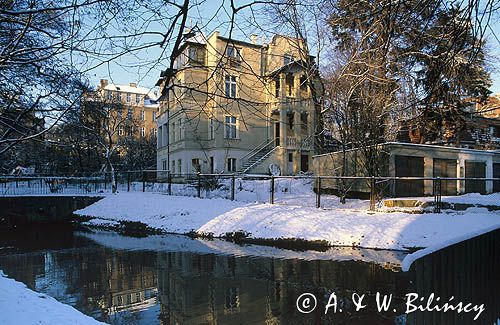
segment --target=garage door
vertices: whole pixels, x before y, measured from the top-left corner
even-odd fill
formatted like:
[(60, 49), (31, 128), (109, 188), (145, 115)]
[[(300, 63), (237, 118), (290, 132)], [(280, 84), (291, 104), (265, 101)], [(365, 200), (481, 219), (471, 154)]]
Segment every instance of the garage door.
[[(485, 178), (486, 172), (486, 163), (482, 162), (466, 161), (465, 164), (465, 178)], [(466, 193), (478, 193), (485, 194), (486, 190), (485, 181), (470, 180), (466, 180), (465, 185), (465, 189)]]
[[(493, 177), (496, 178), (500, 178), (500, 163), (494, 163), (493, 166)], [(496, 192), (500, 192), (500, 181), (495, 181), (493, 184), (493, 191)]]
[[(404, 156), (395, 155), (395, 173), (396, 177), (424, 177), (424, 157)], [(395, 196), (398, 197), (419, 196), (423, 196), (424, 192), (424, 184), (423, 180), (397, 180), (395, 188)]]
[[(433, 159), (433, 177), (449, 178), (453, 178), (457, 177), (457, 161), (453, 159)], [(457, 180), (451, 181), (442, 181), (441, 186), (441, 191), (442, 195), (457, 195)]]

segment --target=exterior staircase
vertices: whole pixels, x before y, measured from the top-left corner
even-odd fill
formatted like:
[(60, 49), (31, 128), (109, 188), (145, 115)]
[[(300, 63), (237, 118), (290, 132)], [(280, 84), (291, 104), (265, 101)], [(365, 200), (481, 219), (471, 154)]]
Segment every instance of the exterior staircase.
[(244, 157), (241, 159), (245, 161), (240, 168), (239, 173), (248, 173), (251, 169), (259, 164), (271, 155), (276, 149), (275, 142), (275, 138), (270, 141), (266, 142), (262, 144), (257, 147)]

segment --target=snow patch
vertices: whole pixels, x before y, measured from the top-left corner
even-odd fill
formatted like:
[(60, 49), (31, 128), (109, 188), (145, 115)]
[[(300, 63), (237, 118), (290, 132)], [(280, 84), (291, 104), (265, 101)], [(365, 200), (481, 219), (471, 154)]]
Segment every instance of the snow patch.
[(104, 324), (82, 313), (69, 305), (64, 304), (45, 294), (36, 292), (28, 288), (22, 283), (6, 277), (7, 276), (0, 270), (0, 324), (20, 324), (75, 324), (79, 325), (94, 324)]

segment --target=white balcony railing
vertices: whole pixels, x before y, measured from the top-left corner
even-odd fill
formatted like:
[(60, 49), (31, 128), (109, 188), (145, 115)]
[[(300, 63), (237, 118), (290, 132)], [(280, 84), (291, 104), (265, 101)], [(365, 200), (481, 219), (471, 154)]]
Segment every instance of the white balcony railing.
[(300, 141), (295, 137), (287, 137), (285, 142), (286, 148), (291, 149), (311, 150), (312, 144), (312, 142), (310, 138), (304, 139)]

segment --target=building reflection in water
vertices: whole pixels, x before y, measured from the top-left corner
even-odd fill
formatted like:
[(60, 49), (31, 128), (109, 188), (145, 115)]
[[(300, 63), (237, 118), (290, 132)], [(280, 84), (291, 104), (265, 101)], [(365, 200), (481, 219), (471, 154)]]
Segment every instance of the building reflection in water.
[[(404, 315), (404, 294), (416, 289), (425, 292), (437, 284), (440, 276), (453, 277), (452, 271), (428, 274), (422, 271), (405, 273), (394, 271), (375, 262), (286, 259), (275, 259), (266, 257), (236, 256), (194, 253), (115, 249), (99, 245), (91, 241), (75, 246), (72, 239), (66, 246), (33, 249), (25, 247), (15, 252), (3, 252), (0, 256), (0, 269), (10, 276), (27, 284), (30, 288), (47, 293), (93, 317), (114, 324), (239, 324), (243, 323), (274, 324), (322, 324), (333, 323), (356, 324), (418, 324), (421, 319)], [(469, 274), (475, 286), (473, 299), (477, 300), (494, 298), (493, 290), (498, 294), (498, 276), (493, 280), (472, 278), (476, 274), (493, 274), (489, 271)], [(310, 314), (300, 314), (296, 308), (296, 298), (305, 292), (313, 293), (318, 299), (318, 309)], [(377, 292), (394, 295), (392, 305), (398, 312), (378, 313), (374, 296)], [(324, 308), (332, 291), (336, 293), (342, 313), (324, 313)], [(350, 298), (353, 292), (365, 294), (366, 308), (356, 312)], [(459, 260), (441, 256), (439, 267), (453, 269), (454, 263), (467, 263), (463, 257)], [(499, 308), (495, 306), (486, 315), (487, 319), (480, 319), (481, 323), (492, 323), (499, 317)], [(482, 248), (482, 260), (498, 251)], [(446, 324), (446, 315), (440, 315), (441, 324)], [(474, 248), (466, 246), (468, 254), (474, 254)], [(467, 297), (467, 291), (460, 288), (462, 297)], [(474, 268), (489, 268), (485, 263)], [(453, 251), (454, 256), (461, 256), (459, 252)], [(468, 274), (459, 274), (467, 279)], [(442, 260), (452, 263), (447, 265)]]

